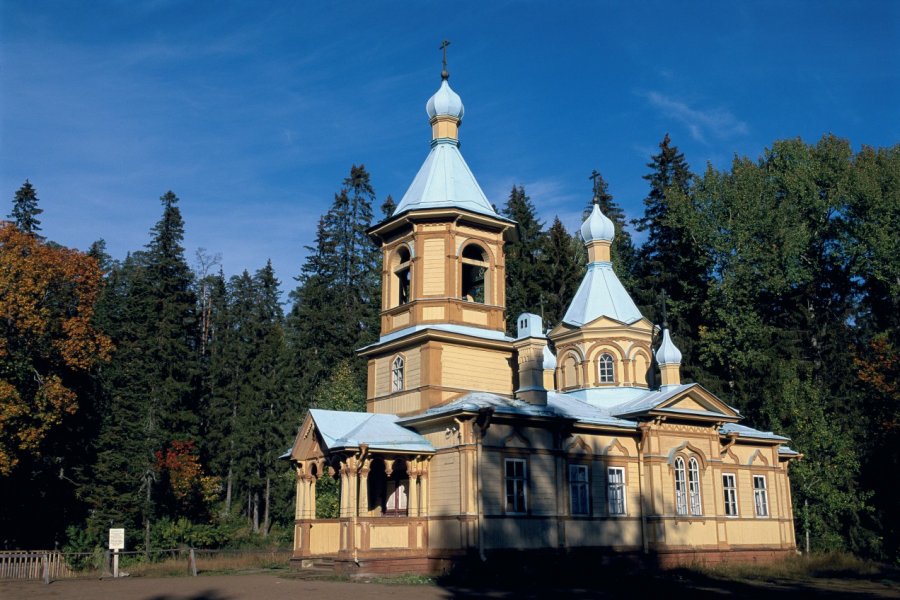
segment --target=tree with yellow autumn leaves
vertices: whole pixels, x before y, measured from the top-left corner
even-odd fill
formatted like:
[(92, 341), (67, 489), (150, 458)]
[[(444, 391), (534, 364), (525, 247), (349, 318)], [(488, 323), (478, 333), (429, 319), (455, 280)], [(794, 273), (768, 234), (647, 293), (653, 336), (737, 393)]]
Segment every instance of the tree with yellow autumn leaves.
[(42, 442), (49, 432), (78, 409), (78, 397), (69, 380), (87, 372), (110, 357), (112, 346), (110, 339), (92, 326), (91, 320), (101, 284), (101, 273), (94, 259), (79, 251), (44, 242), (33, 233), (21, 230), (12, 223), (2, 222), (0, 226), (0, 476), (13, 472), (22, 455), (40, 455)]

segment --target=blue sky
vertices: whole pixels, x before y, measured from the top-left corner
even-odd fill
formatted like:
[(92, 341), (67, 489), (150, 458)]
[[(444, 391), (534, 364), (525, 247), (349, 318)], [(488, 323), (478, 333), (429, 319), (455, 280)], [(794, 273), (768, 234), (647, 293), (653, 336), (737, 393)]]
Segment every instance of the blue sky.
[(572, 229), (590, 197), (590, 170), (599, 169), (630, 218), (641, 214), (648, 160), (667, 131), (697, 172), (708, 162), (725, 169), (735, 154), (757, 157), (776, 139), (799, 137), (811, 143), (830, 132), (860, 145), (889, 146), (900, 141), (900, 2), (385, 2), (183, 2), (167, 1), (24, 2), (0, 0), (0, 187), (4, 217), (16, 188), (28, 177), (40, 193), (43, 234), (59, 243), (84, 249), (101, 236), (116, 259), (144, 246), (161, 211), (158, 198), (170, 188), (182, 199), (188, 260), (194, 265), (197, 247), (218, 254), (227, 275), (260, 268), (270, 257), (286, 290), (292, 288), (317, 222), (353, 164), (366, 164), (380, 201), (390, 193), (398, 202), (427, 154), (431, 135), (423, 105), (439, 84), (441, 39), (449, 39), (450, 82), (467, 107), (461, 135), (463, 153), (490, 200), (502, 207), (513, 183), (524, 185), (545, 221), (557, 214)]

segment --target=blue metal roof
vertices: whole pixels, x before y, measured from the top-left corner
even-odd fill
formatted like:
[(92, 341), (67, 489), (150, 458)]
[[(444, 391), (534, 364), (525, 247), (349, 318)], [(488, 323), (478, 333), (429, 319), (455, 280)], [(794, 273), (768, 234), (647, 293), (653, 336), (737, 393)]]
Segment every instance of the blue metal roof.
[(658, 364), (663, 365), (673, 364), (677, 365), (681, 363), (682, 358), (682, 354), (672, 341), (668, 328), (663, 328), (663, 338), (661, 344), (656, 353), (656, 357)]
[(435, 323), (431, 324), (410, 326), (380, 337), (378, 341), (361, 348), (357, 349), (357, 352), (407, 336), (420, 331), (433, 330), (459, 334), (490, 340), (511, 342), (515, 339), (507, 336), (504, 332), (476, 327), (450, 324)]
[(586, 273), (563, 319), (564, 323), (577, 327), (583, 326), (603, 316), (628, 325), (644, 317), (614, 272), (610, 262), (593, 262), (588, 265)]
[(364, 444), (368, 445), (370, 449), (412, 452), (433, 452), (434, 448), (424, 437), (397, 424), (397, 415), (311, 409), (309, 412), (328, 451), (343, 448), (357, 448)]
[(444, 115), (454, 117), (461, 121), (464, 115), (464, 107), (460, 97), (449, 85), (447, 80), (443, 79), (438, 91), (426, 102), (426, 113), (430, 119), (440, 115)]
[(720, 433), (724, 435), (731, 433), (737, 433), (741, 437), (778, 441), (789, 441), (789, 438), (769, 432), (757, 430), (748, 426), (732, 423), (724, 424), (720, 429)]
[(493, 217), (500, 218), (491, 205), (462, 156), (455, 140), (436, 140), (428, 156), (394, 211), (394, 217), (406, 211), (436, 208), (458, 208)]
[(603, 411), (567, 394), (548, 392), (548, 403), (544, 406), (535, 405), (519, 400), (487, 392), (471, 392), (447, 404), (429, 409), (422, 413), (400, 419), (398, 423), (402, 424), (418, 420), (424, 417), (450, 414), (463, 411), (475, 412), (483, 408), (493, 408), (494, 413), (535, 417), (572, 419), (579, 422), (633, 428), (637, 427), (637, 422), (612, 417)]
[(615, 230), (613, 222), (601, 212), (598, 204), (595, 203), (589, 216), (582, 225), (581, 230), (582, 238), (585, 243), (597, 240), (613, 241)]

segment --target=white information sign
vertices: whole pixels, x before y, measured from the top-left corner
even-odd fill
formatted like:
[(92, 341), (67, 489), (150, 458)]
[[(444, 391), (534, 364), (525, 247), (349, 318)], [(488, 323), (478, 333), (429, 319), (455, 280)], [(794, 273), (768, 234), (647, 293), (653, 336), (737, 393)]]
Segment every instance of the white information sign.
[(109, 531), (109, 550), (125, 550), (125, 539), (124, 528), (119, 528), (115, 529), (111, 528)]

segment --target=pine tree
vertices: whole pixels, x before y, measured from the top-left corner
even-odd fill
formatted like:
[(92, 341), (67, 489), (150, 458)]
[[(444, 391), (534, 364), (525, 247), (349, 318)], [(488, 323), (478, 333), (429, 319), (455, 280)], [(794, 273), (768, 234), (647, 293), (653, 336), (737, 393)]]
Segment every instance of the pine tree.
[(300, 285), (290, 294), (294, 304), (288, 319), (288, 342), (296, 357), (292, 370), (298, 382), (297, 393), (308, 407), (314, 391), (342, 359), (351, 359), (358, 382), (362, 384), (366, 376), (364, 364), (355, 358), (353, 350), (376, 340), (379, 329), (380, 290), (379, 252), (365, 233), (372, 223), (372, 203), (375, 197), (368, 174), (364, 167), (354, 165), (329, 210), (320, 220), (314, 247), (307, 247), (309, 253), (301, 271)]
[(380, 207), (384, 218), (386, 219), (392, 216), (396, 208), (396, 204), (393, 199), (390, 193)]
[(543, 317), (545, 326), (552, 327), (560, 323), (584, 275), (585, 265), (579, 250), (583, 247), (581, 241), (568, 233), (557, 216), (552, 225), (543, 238), (544, 249), (542, 254), (544, 259), (543, 279), (540, 284), (543, 291)]
[(537, 218), (535, 208), (522, 186), (513, 186), (502, 214), (516, 222), (517, 240), (509, 242), (505, 245), (507, 326), (510, 333), (515, 333), (517, 316), (523, 312), (539, 313), (542, 302), (543, 292), (542, 282), (547, 278), (543, 275), (544, 261), (543, 225)]
[[(652, 157), (648, 166), (652, 171), (643, 177), (650, 183), (650, 191), (644, 201), (644, 216), (632, 221), (638, 231), (648, 231), (648, 238), (639, 251), (635, 267), (636, 279), (633, 294), (645, 315), (658, 324), (662, 321), (659, 313), (660, 295), (664, 293), (667, 300), (667, 313), (669, 328), (677, 338), (683, 355), (682, 370), (683, 379), (687, 381), (703, 380), (710, 386), (708, 374), (702, 374), (699, 357), (699, 349), (695, 343), (703, 324), (702, 311), (707, 298), (709, 260), (689, 229), (676, 223), (671, 212), (675, 210), (690, 210), (691, 173), (684, 157), (666, 134), (659, 146), (660, 152)], [(681, 215), (681, 222), (688, 219), (688, 215)]]
[(37, 198), (36, 191), (28, 179), (24, 183), (15, 194), (13, 205), (13, 210), (9, 216), (14, 222), (17, 228), (24, 233), (35, 234), (41, 230), (40, 223), (42, 222), (36, 218), (44, 211), (38, 207), (39, 198)]
[(587, 218), (591, 212), (594, 204), (598, 205), (605, 216), (613, 222), (615, 235), (611, 248), (611, 257), (613, 269), (627, 290), (633, 289), (636, 254), (633, 242), (630, 233), (625, 229), (626, 221), (625, 214), (608, 190), (608, 184), (597, 170), (593, 170), (590, 178), (593, 182), (592, 197), (591, 203), (587, 205), (583, 213), (583, 219)]
[(164, 214), (152, 230), (152, 238), (146, 250), (129, 256), (117, 273), (111, 274), (103, 313), (109, 323), (110, 333), (117, 348), (112, 365), (103, 373), (102, 384), (108, 409), (97, 444), (97, 462), (91, 499), (94, 510), (91, 520), (93, 529), (108, 528), (110, 519), (122, 523), (132, 532), (137, 530), (138, 520), (143, 529), (145, 550), (149, 544), (151, 523), (172, 499), (159, 485), (158, 453), (163, 452), (175, 441), (194, 442), (199, 429), (198, 407), (199, 385), (197, 358), (196, 301), (192, 286), (192, 274), (185, 260), (182, 245), (184, 229), (175, 194), (168, 192), (161, 197)]

